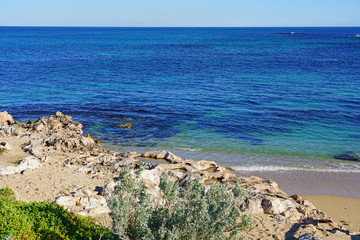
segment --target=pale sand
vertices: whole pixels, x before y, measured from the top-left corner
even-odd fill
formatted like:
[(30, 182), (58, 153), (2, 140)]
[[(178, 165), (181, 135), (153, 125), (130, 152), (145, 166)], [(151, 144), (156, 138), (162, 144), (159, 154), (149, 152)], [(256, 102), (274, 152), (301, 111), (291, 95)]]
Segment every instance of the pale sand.
[(325, 212), (336, 221), (336, 222), (352, 232), (360, 232), (360, 198), (355, 198), (338, 196), (320, 195), (302, 195), (303, 198), (307, 199), (315, 205), (316, 207)]
[[(90, 190), (95, 190), (96, 188), (103, 187), (107, 181), (111, 180), (115, 176), (108, 176), (100, 175), (97, 177), (92, 177), (84, 173), (73, 171), (80, 166), (71, 166), (63, 167), (64, 160), (75, 156), (75, 154), (67, 153), (67, 154), (57, 151), (50, 151), (48, 154), (48, 161), (42, 163), (42, 167), (30, 171), (24, 174), (0, 175), (0, 188), (9, 187), (15, 192), (16, 199), (22, 201), (43, 201), (50, 202), (54, 201), (56, 197), (69, 194), (70, 192), (80, 188), (86, 188)], [(10, 137), (8, 138), (0, 138), (0, 142), (5, 141), (9, 143), (12, 148), (10, 151), (0, 154), (0, 166), (7, 166), (16, 165), (15, 163), (25, 157), (29, 156), (29, 154), (22, 151), (21, 146), (25, 140), (14, 137)], [(108, 216), (101, 216), (97, 219), (101, 224), (110, 227), (110, 217)]]
[(21, 145), (25, 143), (26, 141), (27, 140), (17, 138), (15, 137), (11, 137), (9, 138), (0, 138), (0, 142), (6, 141), (11, 147), (11, 151), (6, 151), (0, 155), (0, 167), (3, 166), (8, 166), (15, 165), (19, 162), (18, 161), (30, 155), (29, 153), (26, 153), (21, 149)]

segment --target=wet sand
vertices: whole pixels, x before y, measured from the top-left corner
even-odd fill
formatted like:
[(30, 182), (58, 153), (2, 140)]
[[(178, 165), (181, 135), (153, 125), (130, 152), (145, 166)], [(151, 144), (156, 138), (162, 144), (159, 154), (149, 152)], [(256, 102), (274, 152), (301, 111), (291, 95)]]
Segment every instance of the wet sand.
[(316, 195), (333, 195), (347, 197), (360, 198), (360, 173), (338, 173), (316, 172), (290, 171), (267, 172), (263, 171), (259, 172), (242, 172), (236, 171), (237, 175), (249, 176), (252, 175), (271, 179), (278, 183), (287, 194)]

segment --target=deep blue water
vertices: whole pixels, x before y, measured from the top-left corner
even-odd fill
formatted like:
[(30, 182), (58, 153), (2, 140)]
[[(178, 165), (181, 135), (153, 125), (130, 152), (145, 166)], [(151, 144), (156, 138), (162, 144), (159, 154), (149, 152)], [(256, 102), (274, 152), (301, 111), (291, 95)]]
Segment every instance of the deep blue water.
[[(74, 119), (84, 124), (84, 130), (109, 145), (132, 148), (139, 147), (163, 148), (171, 150), (190, 150), (198, 153), (231, 154), (254, 156), (282, 156), (278, 167), (290, 161), (286, 156), (330, 159), (334, 154), (348, 150), (360, 152), (360, 34), (360, 28), (90, 28), (0, 27), (0, 111), (7, 110), (18, 120), (26, 120), (54, 113), (59, 110), (72, 115)], [(123, 123), (133, 123), (132, 129), (121, 129), (114, 126)], [(352, 163), (347, 167), (360, 169), (359, 163)], [(253, 164), (254, 158), (245, 158), (251, 160), (238, 160)], [(300, 163), (294, 160), (295, 167)], [(232, 159), (244, 159), (239, 156)], [(325, 166), (328, 162), (320, 162)]]

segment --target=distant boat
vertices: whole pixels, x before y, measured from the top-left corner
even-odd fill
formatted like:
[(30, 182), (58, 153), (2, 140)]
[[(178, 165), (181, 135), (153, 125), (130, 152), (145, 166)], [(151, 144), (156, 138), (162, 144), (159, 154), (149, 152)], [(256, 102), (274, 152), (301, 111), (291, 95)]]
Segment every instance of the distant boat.
[(357, 34), (353, 37), (360, 37), (360, 34)]

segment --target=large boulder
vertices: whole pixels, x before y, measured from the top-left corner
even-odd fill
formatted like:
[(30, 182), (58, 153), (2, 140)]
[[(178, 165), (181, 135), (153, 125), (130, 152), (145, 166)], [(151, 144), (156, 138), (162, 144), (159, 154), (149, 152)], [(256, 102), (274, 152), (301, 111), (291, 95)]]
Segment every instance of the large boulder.
[(2, 112), (0, 112), (0, 122), (1, 122), (5, 123), (9, 125), (14, 123), (13, 117), (6, 111)]
[(337, 159), (345, 160), (356, 161), (360, 161), (360, 157), (357, 153), (350, 151), (346, 151), (346, 152), (339, 154), (335, 155), (334, 158)]

